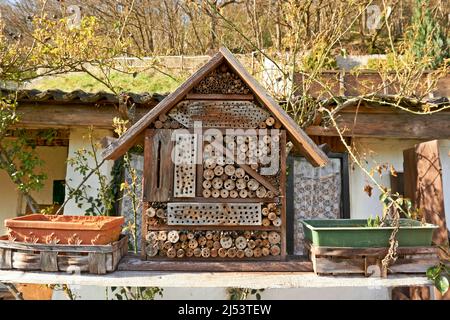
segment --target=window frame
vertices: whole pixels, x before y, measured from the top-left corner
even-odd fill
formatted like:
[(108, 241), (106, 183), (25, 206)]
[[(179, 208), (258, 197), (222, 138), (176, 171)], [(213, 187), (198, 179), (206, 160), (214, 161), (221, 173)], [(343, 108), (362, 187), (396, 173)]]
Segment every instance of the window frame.
[[(290, 172), (293, 167), (295, 159), (305, 158), (301, 156), (289, 155), (287, 161), (288, 175), (286, 185), (286, 222), (287, 232), (286, 236), (287, 246), (287, 251), (289, 255), (293, 255), (294, 249), (294, 176)], [(341, 190), (340, 213), (339, 219), (350, 219), (350, 206), (349, 183), (349, 166), (348, 153), (342, 153), (330, 152), (326, 155), (331, 159), (340, 159), (341, 167)]]

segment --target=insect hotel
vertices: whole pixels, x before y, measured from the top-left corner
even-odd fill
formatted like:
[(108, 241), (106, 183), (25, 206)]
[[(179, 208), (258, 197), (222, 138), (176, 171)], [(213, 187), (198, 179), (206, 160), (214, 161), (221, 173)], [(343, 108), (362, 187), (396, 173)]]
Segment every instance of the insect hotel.
[(323, 166), (328, 162), (327, 157), (253, 78), (227, 49), (223, 48), (200, 69), (104, 150), (104, 158), (112, 160), (117, 159), (134, 145), (140, 143), (144, 146), (143, 201), (141, 252), (143, 260), (176, 262), (183, 261), (217, 261), (221, 262), (252, 261), (287, 261), (286, 244), (286, 144), (290, 140), (294, 147), (315, 166)]

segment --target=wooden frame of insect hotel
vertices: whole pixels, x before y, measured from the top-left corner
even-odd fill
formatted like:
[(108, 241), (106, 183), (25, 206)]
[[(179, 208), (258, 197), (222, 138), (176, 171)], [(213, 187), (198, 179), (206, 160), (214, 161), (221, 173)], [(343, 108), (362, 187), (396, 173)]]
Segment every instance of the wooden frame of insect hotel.
[(259, 261), (263, 260), (282, 261), (286, 259), (286, 144), (288, 140), (315, 166), (324, 166), (328, 160), (326, 156), (252, 77), (226, 48), (222, 49), (185, 82), (105, 149), (103, 154), (106, 159), (117, 159), (135, 144), (143, 141), (144, 147), (142, 240), (141, 251), (143, 260), (172, 261)]

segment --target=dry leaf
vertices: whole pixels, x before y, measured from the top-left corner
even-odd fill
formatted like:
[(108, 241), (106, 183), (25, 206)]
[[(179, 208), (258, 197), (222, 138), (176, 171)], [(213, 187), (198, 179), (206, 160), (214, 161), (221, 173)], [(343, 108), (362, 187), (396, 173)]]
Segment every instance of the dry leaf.
[(370, 198), (372, 196), (372, 192), (373, 188), (369, 185), (366, 185), (364, 188), (364, 192), (366, 192)]
[(393, 166), (391, 164), (390, 169), (390, 174), (395, 177), (397, 177), (397, 172)]

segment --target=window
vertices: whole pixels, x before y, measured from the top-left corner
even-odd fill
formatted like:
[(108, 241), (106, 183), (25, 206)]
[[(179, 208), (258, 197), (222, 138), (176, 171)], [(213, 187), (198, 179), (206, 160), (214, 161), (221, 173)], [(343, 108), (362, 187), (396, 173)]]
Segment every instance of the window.
[(287, 199), (287, 248), (289, 254), (299, 255), (303, 255), (303, 227), (299, 219), (326, 219), (349, 218), (349, 195), (348, 158), (346, 153), (329, 153), (330, 162), (327, 166), (320, 168), (313, 167), (305, 158), (301, 157), (290, 156), (288, 160), (289, 174), (288, 174), (286, 195)]

